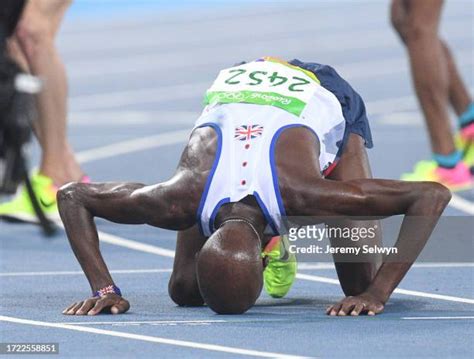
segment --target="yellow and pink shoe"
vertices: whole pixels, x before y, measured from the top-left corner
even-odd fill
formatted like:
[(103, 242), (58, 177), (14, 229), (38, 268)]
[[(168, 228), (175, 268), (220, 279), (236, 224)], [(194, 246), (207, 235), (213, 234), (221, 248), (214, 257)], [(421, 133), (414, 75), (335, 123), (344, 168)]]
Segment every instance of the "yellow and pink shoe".
[(441, 167), (434, 161), (421, 161), (416, 164), (413, 172), (403, 174), (401, 177), (402, 180), (411, 181), (433, 181), (441, 183), (453, 191), (460, 191), (473, 188), (474, 183), (472, 171), (474, 164), (474, 122), (469, 125), (461, 129), (458, 135), (456, 135), (455, 141), (457, 149), (462, 153), (462, 161), (457, 164), (454, 168), (445, 168)]
[(460, 191), (472, 188), (473, 184), (473, 179), (469, 167), (463, 162), (459, 162), (454, 168), (450, 169), (441, 167), (434, 161), (421, 161), (416, 164), (413, 172), (402, 174), (401, 179), (407, 181), (431, 181), (438, 182), (446, 186), (452, 191)]
[(471, 173), (474, 166), (474, 123), (471, 124), (463, 128), (461, 128), (459, 133), (455, 138), (456, 147), (462, 152), (463, 156), (463, 160), (471, 169)]
[[(26, 188), (21, 186), (12, 200), (8, 202), (0, 204), (0, 218), (8, 220), (18, 221), (32, 223), (39, 223)], [(56, 199), (56, 194), (58, 189), (54, 184), (51, 178), (41, 174), (37, 173), (31, 176), (31, 182), (33, 190), (37, 197), (40, 206), (47, 218), (53, 221), (56, 221), (60, 219)], [(80, 182), (90, 182), (88, 177), (83, 177)]]

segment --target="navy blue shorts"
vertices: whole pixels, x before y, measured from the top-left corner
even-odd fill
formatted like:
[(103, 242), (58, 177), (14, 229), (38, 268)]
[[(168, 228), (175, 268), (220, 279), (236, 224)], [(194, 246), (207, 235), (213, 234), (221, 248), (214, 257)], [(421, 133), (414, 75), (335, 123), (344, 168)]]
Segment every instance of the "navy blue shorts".
[(330, 66), (316, 63), (306, 63), (295, 59), (289, 62), (289, 63), (314, 73), (319, 80), (321, 85), (336, 96), (342, 107), (343, 115), (346, 121), (346, 128), (343, 143), (340, 149), (344, 149), (344, 145), (347, 141), (350, 133), (356, 134), (360, 136), (364, 139), (366, 148), (373, 148), (372, 137), (364, 103), (360, 95)]

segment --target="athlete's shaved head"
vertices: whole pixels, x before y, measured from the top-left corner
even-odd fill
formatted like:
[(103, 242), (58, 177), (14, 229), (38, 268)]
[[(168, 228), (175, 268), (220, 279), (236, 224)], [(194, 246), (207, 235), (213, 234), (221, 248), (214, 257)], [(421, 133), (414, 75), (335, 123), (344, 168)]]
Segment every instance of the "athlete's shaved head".
[(207, 241), (201, 250), (197, 262), (197, 273), (200, 290), (204, 300), (210, 308), (219, 314), (241, 314), (248, 310), (256, 301), (261, 291), (263, 283), (263, 266), (261, 258), (261, 245), (258, 234), (248, 221), (231, 220), (224, 223)]

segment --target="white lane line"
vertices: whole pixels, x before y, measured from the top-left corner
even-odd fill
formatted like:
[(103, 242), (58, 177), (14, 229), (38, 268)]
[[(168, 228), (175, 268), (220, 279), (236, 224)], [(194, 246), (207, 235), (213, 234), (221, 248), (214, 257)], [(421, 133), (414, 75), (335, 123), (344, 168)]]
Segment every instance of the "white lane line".
[[(448, 262), (444, 263), (428, 262), (423, 263), (414, 263), (412, 268), (469, 268), (474, 267), (474, 263), (462, 262), (456, 262), (450, 263)], [(316, 264), (308, 263), (298, 263), (298, 270), (320, 270), (335, 269), (334, 263), (314, 263)]]
[[(6, 272), (0, 273), (0, 277), (7, 277), (50, 276), (61, 276), (84, 275), (84, 271), (49, 271), (27, 272)], [(411, 267), (414, 268), (470, 268), (474, 267), (474, 263), (416, 263)], [(164, 268), (162, 269), (128, 269), (110, 270), (111, 274), (144, 274), (167, 273), (171, 273), (173, 268)], [(334, 270), (334, 264), (327, 264), (323, 263), (319, 264), (300, 263), (298, 266), (298, 270)], [(170, 258), (173, 253), (169, 253)], [(101, 235), (105, 235), (102, 231)], [(113, 244), (116, 244), (115, 240)]]
[[(84, 275), (83, 271), (77, 270), (79, 271), (49, 271), (27, 272), (6, 272), (0, 273), (0, 277), (7, 277), (50, 276), (61, 276)], [(414, 268), (470, 268), (474, 267), (474, 263), (416, 263), (411, 267)], [(173, 268), (164, 268), (162, 269), (126, 269), (110, 270), (111, 274), (144, 274), (167, 273), (171, 273)], [(334, 264), (324, 263), (318, 264), (300, 263), (298, 266), (298, 270), (334, 270)], [(175, 253), (168, 253), (170, 258)], [(119, 243), (115, 241), (111, 244)], [(100, 233), (103, 237), (103, 232)]]
[(474, 216), (474, 203), (468, 200), (463, 198), (460, 196), (456, 194), (452, 194), (452, 197), (450, 202), (449, 205), (454, 208)]
[[(146, 253), (157, 255), (164, 257), (173, 258), (175, 257), (175, 251), (152, 245), (133, 240), (128, 239), (107, 233), (101, 231), (97, 231), (98, 233), (99, 239), (101, 242), (110, 244)], [(54, 222), (60, 227), (64, 229), (64, 225), (60, 219)]]
[(413, 267), (418, 268), (469, 268), (474, 267), (474, 263), (459, 262), (447, 263), (435, 263), (428, 262), (424, 263), (414, 263)]
[[(215, 320), (181, 320), (183, 321), (177, 320), (163, 320), (161, 321), (107, 321), (97, 322), (93, 321), (79, 322), (60, 322), (61, 324), (74, 325), (82, 325), (93, 326), (100, 325), (98, 326), (105, 325), (158, 325), (163, 324), (161, 325), (174, 324), (198, 324), (202, 323), (205, 324), (210, 323), (208, 324), (221, 323), (234, 323), (239, 321)], [(249, 322), (247, 321), (240, 321), (242, 322)]]
[(180, 130), (162, 133), (155, 135), (128, 140), (123, 141), (88, 150), (82, 151), (76, 154), (76, 157), (79, 163), (84, 163), (126, 154), (169, 145), (184, 143), (189, 137), (191, 131), (187, 129), (185, 130)]
[(281, 319), (274, 318), (270, 319), (253, 319), (215, 320), (173, 320), (131, 321), (107, 321), (97, 322), (93, 321), (79, 322), (60, 322), (61, 324), (76, 325), (85, 325), (89, 326), (104, 325), (125, 326), (130, 325), (183, 325), (210, 324), (218, 324), (227, 323), (231, 324), (248, 323), (268, 323), (283, 322), (287, 322), (287, 319)]
[(298, 270), (318, 270), (335, 269), (335, 267), (333, 263), (298, 263)]
[[(399, 58), (387, 59), (370, 62), (350, 63), (349, 64), (335, 65), (334, 66), (341, 76), (350, 81), (350, 80), (372, 78), (378, 78), (385, 76), (399, 74), (405, 74), (410, 71), (406, 57), (401, 57)], [(459, 66), (468, 66), (472, 65), (474, 61), (471, 47), (469, 49), (457, 52), (457, 62)], [(367, 76), (368, 71), (371, 73)]]
[(18, 324), (29, 325), (39, 327), (62, 329), (108, 336), (147, 342), (169, 345), (188, 348), (226, 353), (241, 355), (272, 358), (306, 358), (306, 357), (269, 352), (244, 349), (220, 345), (211, 344), (165, 338), (152, 336), (142, 335), (118, 331), (107, 330), (83, 326), (57, 323), (48, 322), (24, 319), (6, 316), (0, 316), (0, 321)]
[[(11, 277), (42, 276), (61, 276), (80, 275), (84, 275), (84, 271), (42, 271), (38, 272), (8, 272), (0, 273), (0, 277)], [(173, 268), (167, 268), (165, 269), (134, 269), (114, 270), (110, 270), (110, 274), (143, 274), (166, 273), (171, 273)]]
[(405, 320), (470, 320), (474, 319), (474, 316), (444, 316), (442, 317), (403, 317), (400, 319)]
[(94, 110), (106, 108), (119, 108), (124, 106), (148, 103), (153, 103), (155, 104), (183, 99), (187, 99), (195, 97), (198, 98), (203, 95), (210, 84), (209, 80), (204, 82), (164, 86), (148, 88), (143, 88), (132, 90), (109, 92), (71, 97), (69, 103), (73, 111), (86, 110)]
[(97, 127), (102, 126), (106, 127), (113, 126), (146, 125), (153, 124), (158, 125), (162, 124), (171, 125), (185, 125), (192, 126), (199, 115), (199, 112), (193, 111), (186, 111), (144, 110), (142, 111), (121, 110), (117, 111), (86, 111), (74, 112), (70, 114), (69, 124), (73, 126), (90, 126)]
[(139, 251), (157, 255), (166, 257), (170, 258), (174, 258), (175, 254), (175, 251), (151, 245), (132, 240), (127, 239), (99, 231), (98, 232), (100, 241), (106, 243), (115, 245)]
[(411, 111), (398, 112), (393, 112), (385, 114), (380, 114), (378, 118), (372, 122), (372, 125), (376, 125), (380, 124), (385, 125), (407, 127), (407, 126), (414, 127), (419, 127), (424, 126), (424, 119), (422, 113), (418, 110), (413, 110)]
[[(401, 289), (402, 288), (396, 288), (394, 293), (411, 296), (427, 298), (456, 302), (471, 304), (474, 304), (474, 299), (458, 297), (418, 291)], [(295, 276), (299, 279), (330, 284), (340, 285), (339, 280), (331, 278), (324, 277), (304, 274), (299, 273)]]
[(402, 288), (395, 289), (394, 293), (401, 294), (411, 296), (421, 297), (441, 300), (448, 301), (464, 303), (469, 304), (474, 304), (474, 299), (460, 297), (454, 296), (443, 295), (418, 291), (401, 289)]

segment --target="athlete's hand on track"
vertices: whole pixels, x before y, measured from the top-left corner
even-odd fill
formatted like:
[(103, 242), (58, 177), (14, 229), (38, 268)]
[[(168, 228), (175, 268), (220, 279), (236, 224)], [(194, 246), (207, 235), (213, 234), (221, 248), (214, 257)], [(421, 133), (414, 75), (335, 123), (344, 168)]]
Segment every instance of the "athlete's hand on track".
[(104, 313), (119, 314), (127, 312), (129, 310), (130, 306), (129, 302), (125, 299), (118, 295), (113, 293), (109, 293), (102, 297), (95, 297), (84, 300), (85, 301), (76, 302), (71, 305), (62, 312), (63, 314), (68, 315), (96, 315), (100, 313)]
[(327, 308), (326, 313), (331, 316), (345, 316), (349, 315), (353, 316), (357, 316), (361, 314), (367, 314), (372, 316), (378, 314), (382, 312), (384, 308), (384, 304), (378, 299), (374, 296), (368, 293), (362, 293), (361, 295), (355, 296), (350, 296), (345, 298), (338, 303)]

